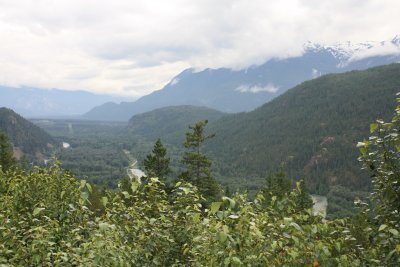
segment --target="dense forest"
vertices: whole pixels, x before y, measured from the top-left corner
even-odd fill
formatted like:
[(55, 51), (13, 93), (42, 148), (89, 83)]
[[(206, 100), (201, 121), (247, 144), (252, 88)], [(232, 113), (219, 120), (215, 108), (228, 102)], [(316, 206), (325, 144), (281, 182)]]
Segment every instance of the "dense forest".
[(330, 74), (303, 83), (295, 87), (268, 103), (251, 112), (225, 116), (214, 123), (210, 123), (209, 130), (216, 133), (216, 137), (208, 143), (205, 149), (217, 163), (223, 176), (263, 179), (267, 173), (275, 170), (277, 166), (284, 163), (290, 177), (298, 179), (302, 177), (306, 178), (307, 184), (311, 191), (322, 194), (327, 194), (331, 186), (342, 185), (353, 190), (368, 189), (370, 185), (365, 173), (360, 171), (360, 164), (356, 161), (358, 152), (356, 146), (357, 140), (361, 139), (368, 134), (370, 122), (376, 119), (389, 119), (395, 106), (395, 95), (400, 87), (400, 64), (393, 64), (361, 71), (354, 71), (342, 74)]
[(49, 134), (37, 126), (22, 117), (10, 109), (6, 108), (0, 108), (0, 130), (4, 131), (10, 138), (15, 152), (18, 157), (24, 157), (28, 161), (33, 161), (37, 163), (42, 160), (47, 156), (49, 156), (56, 147), (56, 142)]
[[(29, 170), (20, 169), (10, 158), (11, 146), (5, 138), (1, 139), (0, 162), (10, 162), (0, 167), (0, 264), (7, 266), (36, 266), (40, 265), (79, 266), (398, 266), (400, 262), (400, 226), (399, 155), (400, 100), (395, 114), (389, 123), (379, 120), (370, 126), (371, 137), (357, 143), (360, 153), (359, 159), (372, 177), (373, 192), (370, 199), (373, 205), (357, 200), (358, 212), (351, 218), (325, 220), (311, 211), (309, 198), (303, 179), (292, 189), (283, 172), (268, 176), (265, 187), (251, 200), (244, 194), (237, 193), (216, 198), (207, 194), (209, 183), (203, 183), (204, 174), (195, 179), (195, 172), (207, 174), (209, 169), (208, 159), (199, 151), (203, 142), (215, 137), (204, 133), (205, 121), (192, 126), (186, 136), (185, 146), (186, 170), (173, 185), (166, 186), (163, 179), (148, 177), (141, 181), (135, 179), (121, 181), (118, 190), (100, 190), (83, 180), (79, 181), (69, 172), (62, 170), (56, 161), (52, 167), (45, 169), (39, 167)], [(154, 147), (152, 158), (156, 156), (165, 157), (164, 149), (159, 144)]]
[(62, 167), (71, 171), (80, 179), (86, 179), (97, 185), (116, 188), (119, 178), (126, 177), (126, 168), (133, 162), (121, 151), (126, 150), (137, 160), (137, 168), (144, 169), (143, 163), (146, 155), (150, 153), (157, 138), (161, 139), (168, 152), (171, 171), (167, 176), (170, 182), (183, 171), (182, 156), (184, 152), (184, 135), (188, 125), (200, 120), (208, 119), (207, 132), (216, 134), (214, 138), (204, 144), (203, 150), (213, 163), (211, 167), (213, 174), (223, 187), (235, 192), (237, 188), (243, 192), (247, 191), (252, 198), (263, 185), (268, 174), (276, 172), (282, 163), (293, 185), (303, 177), (310, 192), (328, 196), (328, 217), (344, 217), (354, 213), (353, 200), (358, 197), (365, 200), (372, 186), (365, 171), (360, 170), (361, 164), (357, 163), (358, 150), (355, 145), (358, 141), (368, 134), (368, 124), (376, 118), (388, 119), (395, 104), (394, 96), (400, 85), (400, 63), (366, 70), (325, 76), (304, 83), (290, 90), (273, 101), (262, 106), (252, 112), (235, 114), (224, 114), (210, 109), (191, 106), (179, 106), (160, 109), (134, 116), (129, 124), (116, 122), (64, 121), (33, 121), (53, 136), (60, 143), (66, 141), (72, 146), (67, 149), (62, 149), (56, 155), (62, 162)]

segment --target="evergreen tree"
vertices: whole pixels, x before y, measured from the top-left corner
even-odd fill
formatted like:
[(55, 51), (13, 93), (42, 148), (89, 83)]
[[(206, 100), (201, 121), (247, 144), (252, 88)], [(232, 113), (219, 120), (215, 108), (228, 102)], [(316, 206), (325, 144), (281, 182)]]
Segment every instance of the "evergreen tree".
[(7, 135), (4, 132), (0, 131), (0, 169), (4, 171), (8, 170), (16, 164), (16, 161), (13, 155), (13, 151), (8, 139)]
[(306, 186), (306, 184), (303, 178), (297, 183), (296, 198), (296, 203), (298, 208), (302, 210), (312, 208), (313, 205), (313, 201), (308, 191), (308, 189)]
[(147, 155), (145, 159), (144, 160), (144, 166), (148, 176), (151, 177), (158, 177), (160, 180), (165, 182), (166, 178), (166, 177), (171, 171), (170, 167), (169, 169), (170, 158), (167, 158), (166, 155), (167, 152), (160, 139), (157, 139), (151, 154)]
[(211, 176), (211, 168), (212, 162), (201, 151), (201, 145), (207, 140), (214, 137), (216, 134), (205, 135), (204, 128), (208, 122), (207, 120), (198, 122), (193, 126), (189, 126), (190, 131), (186, 133), (186, 141), (184, 142), (184, 146), (187, 150), (184, 155), (182, 161), (186, 168), (186, 171), (181, 174), (180, 178), (191, 183), (196, 186), (202, 195), (207, 198), (215, 199), (219, 194), (219, 186), (215, 179)]
[(288, 178), (286, 173), (284, 170), (283, 166), (281, 164), (278, 171), (274, 174), (271, 173), (267, 176), (264, 190), (263, 190), (265, 194), (269, 194), (280, 198), (284, 196), (286, 194), (290, 192), (292, 187), (290, 179)]

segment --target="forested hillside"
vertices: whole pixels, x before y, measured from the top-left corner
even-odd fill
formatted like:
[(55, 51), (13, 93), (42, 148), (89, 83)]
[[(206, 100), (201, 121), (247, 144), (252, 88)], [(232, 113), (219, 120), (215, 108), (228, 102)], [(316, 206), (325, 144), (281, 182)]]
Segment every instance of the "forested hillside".
[(257, 177), (261, 178), (265, 177), (267, 172), (274, 170), (283, 162), (291, 178), (305, 177), (308, 185), (312, 191), (326, 194), (331, 186), (340, 184), (352, 188), (369, 188), (369, 181), (361, 171), (357, 158), (356, 142), (368, 135), (370, 122), (378, 118), (386, 119), (390, 117), (395, 104), (395, 93), (400, 90), (400, 64), (393, 64), (362, 71), (353, 71), (348, 73), (327, 75), (313, 80), (302, 83), (274, 100), (251, 112), (225, 116), (219, 120), (210, 124), (209, 131), (216, 133), (216, 137), (207, 144), (207, 151), (217, 163), (220, 174), (225, 177), (238, 177), (243, 180)]
[(127, 123), (105, 122), (97, 122), (73, 120), (31, 120), (36, 124), (52, 135), (55, 140), (59, 143), (68, 143), (69, 147), (58, 150), (55, 155), (62, 163), (62, 167), (74, 173), (78, 179), (86, 179), (95, 184), (115, 188), (119, 180), (127, 175), (126, 172), (129, 162), (122, 149), (131, 146), (125, 137), (121, 137), (121, 133), (126, 131)]
[(22, 117), (10, 109), (2, 107), (4, 108), (0, 108), (0, 130), (4, 131), (9, 137), (13, 145), (14, 149), (18, 157), (25, 156), (27, 159), (32, 160), (36, 159), (37, 160), (43, 158), (43, 154), (50, 154), (55, 147), (56, 143), (52, 137), (47, 133), (37, 126)]
[(192, 125), (198, 121), (207, 119), (209, 122), (213, 122), (219, 119), (225, 114), (219, 111), (205, 107), (189, 106), (174, 106), (172, 107), (161, 108), (141, 114), (136, 115), (131, 118), (129, 122), (129, 134), (138, 135), (152, 142), (153, 142), (160, 137), (166, 142), (177, 145), (183, 142), (188, 125)]
[(360, 158), (364, 167), (370, 171), (374, 186), (371, 198), (375, 205), (371, 206), (357, 200), (358, 210), (352, 218), (325, 220), (309, 208), (309, 197), (302, 182), (280, 194), (267, 185), (250, 201), (245, 194), (237, 193), (231, 196), (224, 196), (213, 202), (198, 193), (204, 188), (194, 186), (183, 179), (171, 186), (167, 186), (157, 178), (145, 178), (144, 183), (137, 180), (126, 181), (116, 190), (99, 190), (83, 180), (79, 182), (68, 172), (63, 171), (57, 163), (47, 169), (22, 170), (15, 166), (8, 169), (0, 169), (0, 264), (6, 266), (178, 266), (388, 266), (398, 266), (400, 262), (399, 203), (399, 149), (400, 101), (395, 114), (389, 124), (382, 121), (370, 126), (371, 137), (366, 141), (359, 142)]

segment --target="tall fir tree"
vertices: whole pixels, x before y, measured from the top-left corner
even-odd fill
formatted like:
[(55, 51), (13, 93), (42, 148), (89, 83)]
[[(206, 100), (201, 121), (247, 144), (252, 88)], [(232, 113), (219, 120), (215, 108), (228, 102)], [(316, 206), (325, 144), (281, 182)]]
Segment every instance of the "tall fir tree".
[(6, 171), (13, 167), (16, 163), (16, 159), (14, 158), (13, 153), (12, 147), (9, 142), (9, 140), (7, 136), (4, 132), (0, 131), (0, 169), (4, 171)]
[(170, 167), (169, 169), (170, 158), (166, 157), (167, 151), (165, 147), (163, 145), (160, 139), (158, 138), (154, 145), (154, 147), (151, 154), (147, 155), (145, 159), (144, 160), (144, 166), (148, 176), (151, 177), (158, 177), (161, 181), (165, 182), (167, 176), (171, 171)]
[(310, 195), (304, 179), (303, 177), (298, 183), (297, 181), (296, 199), (296, 203), (298, 208), (302, 210), (307, 209), (309, 209), (313, 207), (313, 201)]
[(220, 193), (219, 185), (212, 176), (211, 171), (211, 167), (212, 163), (205, 154), (201, 153), (201, 145), (207, 140), (214, 137), (216, 134), (205, 135), (204, 129), (208, 122), (207, 120), (197, 122), (194, 126), (190, 125), (189, 127), (190, 131), (186, 133), (186, 139), (183, 145), (187, 150), (184, 155), (182, 161), (186, 168), (186, 171), (181, 174), (180, 178), (191, 183), (196, 186), (202, 195), (208, 199), (214, 199), (218, 197)]

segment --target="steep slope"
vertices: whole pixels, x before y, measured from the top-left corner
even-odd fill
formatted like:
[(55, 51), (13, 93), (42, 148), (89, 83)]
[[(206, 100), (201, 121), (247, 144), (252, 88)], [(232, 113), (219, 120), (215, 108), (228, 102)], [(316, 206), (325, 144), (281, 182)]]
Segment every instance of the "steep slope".
[(171, 107), (162, 108), (141, 114), (136, 115), (131, 118), (129, 122), (129, 132), (134, 135), (138, 135), (152, 142), (158, 138), (162, 138), (162, 141), (168, 143), (180, 146), (185, 137), (185, 133), (188, 129), (188, 125), (192, 125), (201, 120), (207, 120), (211, 123), (221, 118), (225, 114), (219, 111), (203, 107), (189, 106), (175, 106)]
[(22, 117), (10, 109), (2, 107), (0, 110), (0, 130), (4, 131), (8, 136), (13, 145), (17, 158), (24, 155), (30, 160), (36, 159), (37, 160), (42, 159), (43, 155), (49, 153), (55, 147), (55, 142), (52, 137), (40, 128)]
[[(241, 70), (235, 70), (223, 68), (219, 69), (208, 69), (198, 72), (191, 69), (186, 70), (174, 78), (163, 88), (139, 99), (133, 103), (125, 103), (112, 105), (106, 104), (84, 114), (83, 118), (97, 120), (105, 118), (116, 120), (127, 120), (133, 115), (162, 107), (174, 105), (190, 105), (203, 106), (230, 113), (249, 111), (269, 101), (287, 90), (304, 81), (312, 79), (328, 73), (340, 73), (352, 70), (361, 70), (380, 65), (388, 64), (400, 61), (400, 46), (396, 38), (389, 42), (371, 43), (356, 45), (347, 44), (331, 46), (324, 46), (312, 44), (305, 46), (304, 52), (301, 56), (284, 59), (272, 59), (261, 65)], [(384, 56), (375, 51), (389, 49)]]
[(358, 151), (355, 146), (357, 142), (368, 136), (369, 132), (369, 124), (379, 118), (390, 119), (395, 105), (395, 93), (400, 90), (400, 64), (394, 64), (361, 71), (355, 71), (343, 74), (331, 74), (303, 83), (252, 112), (228, 115), (215, 122), (210, 124), (209, 131), (216, 133), (216, 137), (208, 142), (207, 150), (217, 162), (221, 175), (225, 177), (260, 178), (265, 177), (266, 172), (275, 170), (280, 163), (285, 163), (291, 177), (298, 178), (305, 176), (311, 188), (314, 192), (326, 193), (329, 187), (337, 184), (341, 184), (351, 188), (360, 188), (369, 186), (369, 180), (366, 174), (360, 171), (360, 165), (357, 161)]
[(51, 90), (27, 87), (15, 88), (0, 86), (0, 107), (5, 106), (11, 108), (21, 115), (29, 118), (38, 117), (44, 118), (55, 117), (62, 117), (75, 116), (91, 110), (93, 108), (106, 102), (113, 101), (117, 102), (125, 100), (126, 101), (131, 100), (131, 98), (123, 97), (118, 97), (106, 95), (99, 95), (81, 91), (70, 91), (53, 89)]

